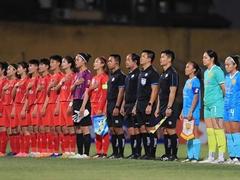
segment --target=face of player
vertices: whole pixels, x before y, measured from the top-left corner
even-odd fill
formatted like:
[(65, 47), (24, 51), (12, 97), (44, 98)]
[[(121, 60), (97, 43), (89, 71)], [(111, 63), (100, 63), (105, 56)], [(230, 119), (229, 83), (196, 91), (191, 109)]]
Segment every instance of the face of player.
[(16, 70), (13, 66), (9, 65), (7, 71), (7, 77), (10, 77), (15, 76), (16, 72)]
[(64, 58), (63, 57), (61, 66), (62, 70), (70, 69), (69, 68), (71, 67), (71, 63), (67, 63), (69, 62)]
[(111, 70), (115, 69), (118, 65), (117, 61), (114, 59), (115, 58), (110, 56), (107, 62), (107, 67), (108, 65), (109, 70)]
[(75, 58), (75, 62), (76, 68), (78, 68), (82, 67), (85, 63), (84, 59), (81, 59), (83, 58), (79, 55), (78, 54)]
[(149, 58), (147, 53), (143, 52), (141, 55), (140, 60), (140, 64), (143, 65), (150, 63), (151, 63), (151, 59)]
[(187, 63), (185, 69), (185, 74), (186, 76), (193, 75), (195, 72), (196, 71), (195, 68), (194, 68), (192, 63)]
[(103, 68), (104, 65), (99, 58), (96, 58), (94, 62), (93, 67), (94, 70), (98, 70), (102, 68)]
[(165, 66), (171, 64), (171, 58), (164, 53), (162, 53), (160, 57), (160, 64), (161, 66)]
[(127, 55), (125, 63), (127, 69), (132, 69), (130, 68), (134, 67), (135, 63), (132, 59), (132, 57), (129, 53), (129, 55)]
[(230, 60), (230, 58), (226, 58), (225, 63), (225, 68), (227, 72), (228, 73), (232, 73), (232, 72), (236, 71), (237, 67), (235, 63)]
[(38, 70), (38, 66), (34, 64), (29, 64), (28, 70), (29, 72), (29, 74), (33, 74), (37, 72)]
[(203, 54), (203, 60), (202, 58), (203, 64), (203, 65), (207, 67), (213, 63), (213, 59), (211, 58), (210, 57), (206, 52)]
[(21, 65), (18, 65), (17, 72), (17, 74), (21, 76), (22, 74), (26, 72), (26, 68), (25, 70)]
[(40, 63), (39, 66), (39, 73), (42, 73), (47, 72), (49, 67), (48, 66), (48, 65)]
[(53, 59), (51, 59), (50, 62), (50, 70), (54, 71), (60, 67), (60, 63), (57, 61)]

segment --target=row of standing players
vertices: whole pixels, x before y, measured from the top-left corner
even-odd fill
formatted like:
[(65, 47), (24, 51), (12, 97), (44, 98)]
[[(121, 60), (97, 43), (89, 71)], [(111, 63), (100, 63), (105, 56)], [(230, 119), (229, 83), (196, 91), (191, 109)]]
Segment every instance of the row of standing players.
[[(163, 68), (163, 72), (159, 75), (152, 65), (156, 54), (150, 50), (143, 50), (140, 57), (134, 53), (127, 55), (125, 63), (130, 72), (125, 76), (120, 69), (121, 57), (115, 53), (109, 56), (108, 61), (103, 57), (95, 58), (93, 68), (96, 72), (96, 76), (92, 77), (91, 73), (87, 68), (87, 64), (91, 56), (86, 53), (77, 53), (75, 60), (68, 56), (62, 58), (58, 56), (53, 56), (49, 59), (41, 59), (40, 63), (36, 60), (30, 60), (29, 65), (23, 61), (17, 65), (11, 63), (6, 70), (5, 64), (1, 62), (1, 93), (0, 146), (1, 154), (5, 155), (7, 139), (9, 139), (11, 150), (15, 156), (27, 157), (31, 146), (31, 156), (47, 157), (51, 155), (55, 157), (60, 155), (59, 144), (64, 157), (81, 158), (88, 158), (91, 141), (89, 127), (92, 123), (90, 114), (78, 123), (73, 123), (72, 115), (78, 113), (81, 117), (85, 109), (89, 110), (92, 116), (104, 114), (107, 116), (107, 122), (110, 130), (113, 153), (108, 158), (122, 158), (124, 153), (125, 138), (122, 126), (126, 122), (131, 143), (132, 153), (128, 158), (155, 159), (157, 143), (157, 134), (151, 132), (157, 122), (166, 115), (167, 119), (162, 126), (164, 137), (165, 154), (159, 160), (177, 160), (178, 138), (176, 131), (176, 122), (178, 118), (178, 109), (175, 102), (179, 81), (178, 74), (171, 64), (175, 58), (174, 52), (167, 50), (161, 52), (160, 64)], [(223, 94), (219, 90), (223, 86), (221, 71), (216, 65), (217, 57), (215, 51), (209, 50), (203, 54), (203, 64), (209, 69), (205, 72), (204, 81), (205, 88), (204, 105), (204, 116), (207, 127), (208, 141), (215, 139), (215, 144), (209, 145), (209, 156), (207, 161), (214, 161), (214, 153), (218, 143), (219, 157), (216, 162), (221, 162), (224, 152), (224, 133), (222, 124), (223, 112), (223, 102), (215, 101), (223, 98)], [(200, 157), (200, 142), (198, 138), (197, 129), (200, 119), (200, 81), (198, 76), (200, 69), (196, 63), (192, 61), (186, 64), (185, 74), (189, 77), (183, 89), (183, 108), (180, 118), (195, 119), (195, 138), (187, 142), (188, 156), (187, 161), (197, 161)], [(104, 136), (96, 135), (96, 153), (95, 158), (106, 158), (109, 144), (109, 133)], [(227, 133), (228, 142), (233, 133), (232, 123), (236, 123), (236, 117), (234, 121), (230, 117)], [(235, 57), (230, 57), (232, 66), (237, 70), (238, 62)], [(230, 155), (231, 160), (236, 159), (237, 155)], [(234, 112), (229, 110), (223, 114), (229, 117), (229, 112)], [(141, 156), (142, 144), (145, 154)], [(75, 144), (79, 152), (75, 154)], [(227, 88), (230, 92), (232, 97), (232, 88)], [(49, 67), (52, 74), (49, 76)], [(211, 71), (216, 68), (216, 73)], [(60, 72), (60, 66), (64, 73)], [(78, 72), (74, 73), (77, 68)]]

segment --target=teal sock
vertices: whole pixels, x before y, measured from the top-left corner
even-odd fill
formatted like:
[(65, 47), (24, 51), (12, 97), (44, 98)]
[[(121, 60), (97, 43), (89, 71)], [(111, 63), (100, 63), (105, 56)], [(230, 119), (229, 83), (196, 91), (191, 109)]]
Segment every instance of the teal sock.
[(201, 149), (201, 143), (200, 139), (194, 139), (193, 142), (193, 151), (194, 159), (199, 160), (200, 159)]
[(187, 153), (188, 159), (193, 159), (194, 156), (193, 151), (193, 140), (191, 139), (192, 140), (188, 140), (187, 143)]
[(234, 148), (234, 143), (232, 134), (228, 133), (226, 135), (227, 142), (227, 146), (229, 157), (232, 158), (236, 157), (235, 151)]
[(233, 133), (232, 136), (233, 138), (235, 155), (237, 158), (240, 158), (240, 133)]

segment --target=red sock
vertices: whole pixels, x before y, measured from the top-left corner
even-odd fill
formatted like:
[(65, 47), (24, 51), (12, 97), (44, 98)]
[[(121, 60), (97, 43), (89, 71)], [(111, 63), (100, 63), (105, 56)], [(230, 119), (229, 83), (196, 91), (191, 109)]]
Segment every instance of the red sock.
[(21, 136), (22, 135), (18, 134), (16, 135), (15, 136), (15, 142), (14, 140), (15, 147), (15, 151), (16, 153), (20, 153), (20, 140)]
[(76, 144), (76, 135), (75, 134), (71, 134), (69, 135), (70, 139), (69, 141), (70, 147), (70, 152), (74, 152), (75, 154)]
[(42, 133), (42, 152), (45, 153), (47, 152), (47, 137), (46, 133)]
[(42, 133), (38, 133), (37, 136), (37, 145), (38, 149), (37, 147), (38, 150), (37, 151), (41, 153), (42, 153)]
[(70, 136), (71, 135), (67, 134), (65, 135), (64, 136), (65, 150), (65, 152), (70, 152)]
[(60, 137), (58, 134), (55, 134), (54, 137), (54, 151), (55, 153), (59, 153)]
[(66, 151), (66, 142), (65, 135), (61, 134), (59, 134), (59, 145), (60, 143), (62, 153), (65, 153)]
[(31, 151), (33, 152), (37, 152), (37, 138), (36, 133), (34, 133), (30, 135), (31, 141)]
[[(16, 140), (19, 142), (20, 152), (20, 153), (24, 153), (25, 151), (25, 144), (24, 139), (25, 141), (24, 135), (20, 135), (20, 138)], [(17, 142), (16, 143), (17, 145)]]
[(107, 154), (110, 142), (109, 138), (109, 134), (107, 134), (103, 137), (102, 144), (103, 148), (102, 146), (103, 149), (103, 153), (106, 154)]
[(31, 135), (24, 135), (24, 153), (27, 153), (28, 155), (30, 147), (30, 143)]
[(14, 141), (15, 141), (14, 138), (15, 140), (15, 135), (10, 135), (9, 138), (11, 151), (12, 153), (16, 153)]
[(101, 154), (102, 152), (102, 136), (96, 134), (95, 145), (96, 143), (96, 150), (97, 154)]
[(2, 154), (2, 142), (3, 136), (3, 132), (0, 132), (0, 151)]
[(51, 133), (46, 133), (47, 139), (47, 146), (48, 146), (47, 150), (49, 153), (53, 153), (54, 151), (54, 135)]
[(1, 133), (1, 138), (0, 136), (1, 142), (0, 148), (1, 146), (0, 153), (1, 151), (4, 155), (6, 152), (6, 148), (8, 139), (6, 131), (2, 132)]

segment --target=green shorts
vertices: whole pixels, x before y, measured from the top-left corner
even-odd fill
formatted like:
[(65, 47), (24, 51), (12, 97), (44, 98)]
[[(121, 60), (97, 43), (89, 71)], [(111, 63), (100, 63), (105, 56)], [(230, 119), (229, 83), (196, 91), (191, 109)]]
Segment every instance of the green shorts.
[(217, 102), (211, 105), (204, 105), (204, 119), (213, 118), (223, 118), (224, 112), (224, 102), (222, 101), (217, 101)]

